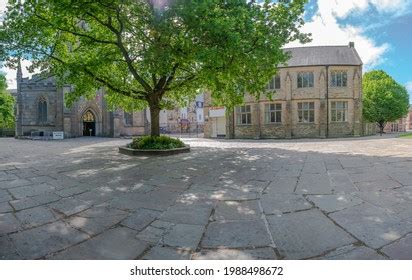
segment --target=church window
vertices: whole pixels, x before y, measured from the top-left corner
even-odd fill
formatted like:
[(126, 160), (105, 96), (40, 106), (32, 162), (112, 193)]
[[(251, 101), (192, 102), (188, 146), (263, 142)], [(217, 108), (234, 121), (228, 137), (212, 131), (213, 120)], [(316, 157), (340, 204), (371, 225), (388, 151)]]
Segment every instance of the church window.
[(47, 121), (47, 101), (43, 98), (41, 98), (38, 103), (38, 122), (41, 123), (46, 123)]

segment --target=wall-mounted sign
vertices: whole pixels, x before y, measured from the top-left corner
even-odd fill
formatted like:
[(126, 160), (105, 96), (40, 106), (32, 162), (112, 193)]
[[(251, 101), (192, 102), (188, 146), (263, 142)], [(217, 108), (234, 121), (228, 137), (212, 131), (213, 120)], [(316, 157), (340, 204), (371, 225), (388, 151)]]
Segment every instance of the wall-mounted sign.
[(224, 117), (225, 115), (225, 108), (220, 108), (216, 109), (214, 108), (209, 110), (209, 117)]
[(63, 140), (64, 138), (64, 132), (62, 131), (56, 131), (58, 132), (53, 132), (53, 140)]

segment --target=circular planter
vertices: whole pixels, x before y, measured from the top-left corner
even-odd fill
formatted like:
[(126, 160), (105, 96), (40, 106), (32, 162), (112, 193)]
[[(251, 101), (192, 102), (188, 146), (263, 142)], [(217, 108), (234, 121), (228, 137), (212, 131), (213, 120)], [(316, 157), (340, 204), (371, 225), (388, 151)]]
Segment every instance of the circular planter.
[(133, 149), (127, 146), (125, 146), (119, 147), (119, 152), (126, 155), (133, 156), (164, 156), (173, 155), (177, 154), (190, 152), (190, 147), (189, 145), (185, 145), (185, 147), (173, 149), (157, 150), (159, 149)]

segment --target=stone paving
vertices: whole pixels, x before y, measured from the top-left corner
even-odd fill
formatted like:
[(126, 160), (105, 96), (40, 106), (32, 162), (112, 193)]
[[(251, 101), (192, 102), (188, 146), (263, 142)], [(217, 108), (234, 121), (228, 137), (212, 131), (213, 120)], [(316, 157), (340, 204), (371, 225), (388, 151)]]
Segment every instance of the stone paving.
[(412, 140), (389, 137), (369, 137), (352, 139), (274, 141), (185, 139), (192, 147), (192, 153), (165, 157), (130, 157), (117, 153), (117, 147), (131, 141), (123, 139), (82, 138), (59, 141), (31, 141), (8, 139), (0, 139), (0, 259), (412, 259)]

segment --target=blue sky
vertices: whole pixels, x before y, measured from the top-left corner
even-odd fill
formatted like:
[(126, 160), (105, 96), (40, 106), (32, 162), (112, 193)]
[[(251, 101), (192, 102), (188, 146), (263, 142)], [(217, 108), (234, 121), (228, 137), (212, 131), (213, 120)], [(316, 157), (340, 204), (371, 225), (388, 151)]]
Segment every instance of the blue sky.
[[(313, 41), (307, 45), (345, 45), (353, 41), (364, 63), (364, 71), (375, 69), (383, 69), (408, 88), (412, 100), (412, 54), (411, 50), (412, 44), (412, 0), (310, 0), (306, 7), (305, 18), (306, 22), (303, 31), (312, 33)], [(4, 68), (10, 88), (15, 88), (15, 71)], [(4, 10), (7, 0), (0, 0), (0, 13)], [(29, 66), (30, 62), (24, 61), (22, 66)], [(299, 43), (295, 42), (288, 46), (299, 46)], [(24, 75), (29, 76), (28, 72), (24, 69)]]
[[(386, 71), (400, 83), (406, 86), (410, 94), (412, 104), (412, 54), (411, 50), (412, 44), (412, 0), (310, 0), (306, 7), (304, 31), (312, 33), (313, 41), (308, 45), (344, 45), (353, 40), (357, 49), (364, 63), (364, 71), (379, 69)], [(292, 43), (291, 46), (297, 46), (299, 43)]]

